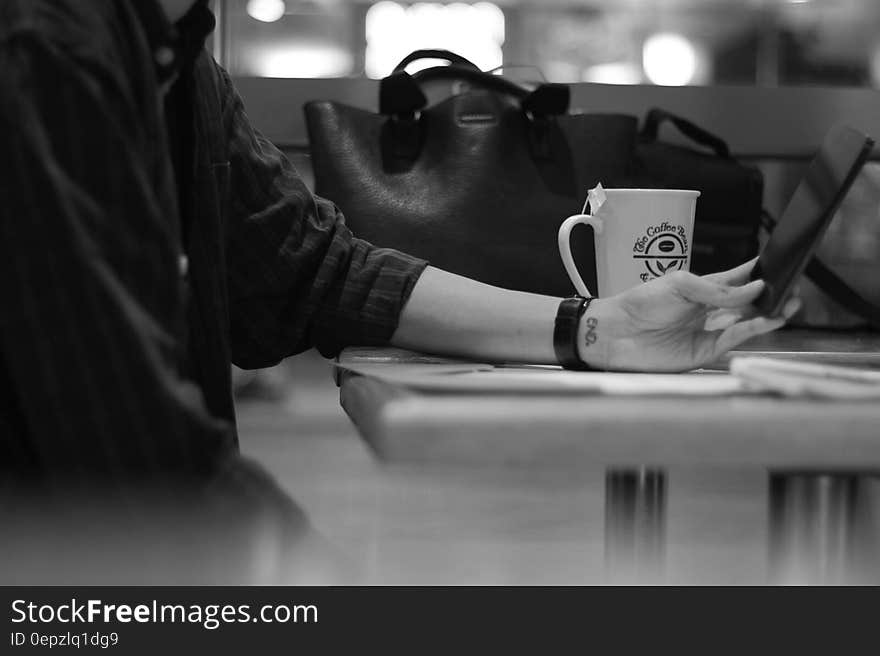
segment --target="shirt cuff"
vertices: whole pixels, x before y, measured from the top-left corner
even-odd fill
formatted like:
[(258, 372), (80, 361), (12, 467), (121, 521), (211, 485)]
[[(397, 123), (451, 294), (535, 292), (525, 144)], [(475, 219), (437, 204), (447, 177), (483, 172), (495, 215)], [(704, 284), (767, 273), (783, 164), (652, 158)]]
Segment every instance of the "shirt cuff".
[(351, 269), (357, 270), (356, 283), (350, 278), (343, 286), (339, 300), (333, 311), (325, 314), (316, 322), (313, 342), (324, 357), (334, 357), (344, 348), (350, 346), (384, 346), (389, 343), (398, 326), (401, 314), (418, 280), (429, 262), (392, 249), (374, 247), (365, 241), (354, 239)]

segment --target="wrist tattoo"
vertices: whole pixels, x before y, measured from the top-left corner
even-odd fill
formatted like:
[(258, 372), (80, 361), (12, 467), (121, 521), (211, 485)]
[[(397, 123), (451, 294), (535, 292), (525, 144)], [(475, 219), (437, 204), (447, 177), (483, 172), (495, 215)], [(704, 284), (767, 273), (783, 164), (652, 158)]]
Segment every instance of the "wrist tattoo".
[(584, 341), (586, 348), (594, 344), (598, 338), (597, 327), (598, 329), (598, 319), (594, 317), (588, 317), (586, 320), (586, 328), (587, 328)]

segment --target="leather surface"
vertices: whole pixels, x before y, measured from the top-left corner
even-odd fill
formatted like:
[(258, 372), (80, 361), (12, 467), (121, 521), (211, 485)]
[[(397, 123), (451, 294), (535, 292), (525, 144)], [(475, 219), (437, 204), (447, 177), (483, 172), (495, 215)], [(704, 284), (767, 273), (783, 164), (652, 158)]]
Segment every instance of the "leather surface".
[[(514, 99), (484, 90), (472, 90), (434, 104), (409, 123), (338, 103), (315, 101), (305, 106), (318, 194), (336, 202), (356, 235), (377, 245), (398, 249), (428, 260), (437, 267), (501, 287), (561, 296), (574, 294), (557, 249), (557, 229), (564, 219), (581, 211), (587, 190), (599, 182), (608, 187), (659, 187), (700, 189), (692, 271), (705, 274), (744, 262), (756, 252), (762, 189), (760, 172), (731, 160), (659, 142), (638, 140), (638, 119), (629, 115), (583, 114), (531, 121)], [(572, 233), (572, 250), (588, 288), (596, 289), (592, 230), (581, 225)]]
[[(417, 157), (406, 171), (386, 172), (382, 155), (382, 131), (389, 118), (329, 101), (308, 103), (306, 110), (318, 194), (331, 199), (340, 207), (355, 234), (377, 245), (395, 248), (429, 260), (435, 266), (502, 287), (563, 296), (575, 292), (564, 270), (557, 248), (557, 230), (562, 221), (582, 208), (587, 189), (600, 181), (607, 186), (624, 186), (630, 178), (636, 139), (637, 119), (620, 115), (565, 116), (550, 121), (549, 137), (537, 136), (545, 148), (532, 148), (533, 126), (514, 100), (488, 92), (476, 91), (447, 99), (423, 112), (420, 119), (424, 140)], [(588, 285), (596, 286), (592, 233), (585, 228), (576, 230), (571, 244)], [(579, 144), (574, 152), (567, 144)], [(592, 153), (604, 153), (599, 160)]]

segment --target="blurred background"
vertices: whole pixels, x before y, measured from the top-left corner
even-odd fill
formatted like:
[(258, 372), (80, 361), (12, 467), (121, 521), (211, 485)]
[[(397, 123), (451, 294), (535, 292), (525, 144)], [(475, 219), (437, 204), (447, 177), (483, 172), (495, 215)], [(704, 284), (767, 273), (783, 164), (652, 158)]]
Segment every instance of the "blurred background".
[(292, 78), (359, 77), (379, 78), (389, 73), (397, 61), (414, 48), (447, 48), (468, 57), (484, 69), (522, 65), (536, 67), (549, 81), (673, 85), (831, 85), (880, 87), (880, 4), (874, 0), (496, 0), (492, 2), (407, 2), (363, 0), (219, 0), (226, 42), (218, 44), (218, 55), (233, 75)]

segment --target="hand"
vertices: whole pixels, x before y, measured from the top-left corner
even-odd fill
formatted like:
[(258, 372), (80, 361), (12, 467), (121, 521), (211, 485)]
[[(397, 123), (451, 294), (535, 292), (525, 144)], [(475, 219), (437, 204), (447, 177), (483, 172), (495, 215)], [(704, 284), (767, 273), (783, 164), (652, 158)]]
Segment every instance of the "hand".
[(700, 277), (686, 272), (675, 272), (633, 288), (616, 296), (594, 301), (582, 320), (578, 337), (581, 358), (589, 364), (613, 370), (664, 371), (681, 371), (697, 368), (716, 360), (729, 350), (750, 338), (779, 328), (798, 310), (799, 300), (789, 300), (781, 317), (757, 316), (752, 304), (765, 287), (762, 280), (749, 282), (749, 276), (754, 264), (754, 259), (732, 270)]

